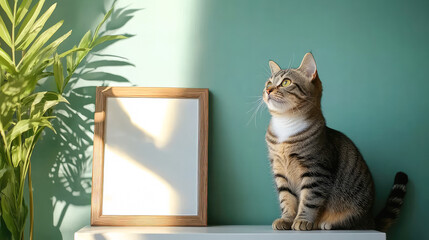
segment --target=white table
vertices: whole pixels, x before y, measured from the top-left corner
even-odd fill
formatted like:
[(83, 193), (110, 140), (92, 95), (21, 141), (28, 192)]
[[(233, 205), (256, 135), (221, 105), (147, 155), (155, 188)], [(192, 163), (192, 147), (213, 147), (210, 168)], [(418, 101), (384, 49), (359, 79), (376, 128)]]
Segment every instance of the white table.
[(85, 227), (76, 232), (74, 236), (74, 240), (258, 240), (262, 239), (273, 240), (386, 240), (385, 233), (371, 230), (359, 231), (343, 231), (338, 230), (324, 231), (273, 231), (269, 225), (229, 225), (226, 226), (190, 227), (110, 227), (106, 226), (100, 227)]

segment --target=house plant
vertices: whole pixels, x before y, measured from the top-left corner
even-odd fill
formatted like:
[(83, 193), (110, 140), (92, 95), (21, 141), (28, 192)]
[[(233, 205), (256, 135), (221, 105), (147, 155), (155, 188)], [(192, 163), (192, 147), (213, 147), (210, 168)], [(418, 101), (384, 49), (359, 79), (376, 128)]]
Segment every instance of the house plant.
[[(81, 62), (94, 47), (107, 41), (126, 38), (121, 35), (99, 35), (100, 28), (111, 15), (113, 8), (108, 12), (92, 34), (91, 30), (85, 34), (79, 43), (71, 49), (59, 54), (57, 50), (59, 45), (70, 36), (71, 30), (53, 41), (52, 37), (62, 25), (62, 20), (45, 30), (45, 24), (56, 8), (56, 3), (49, 7), (45, 12), (41, 11), (45, 1), (41, 0), (34, 2), (30, 0), (15, 1), (0, 0), (0, 6), (3, 12), (4, 19), (0, 16), (0, 38), (5, 43), (0, 45), (0, 212), (2, 220), (2, 227), (6, 226), (14, 240), (23, 239), (25, 222), (29, 211), (30, 219), (30, 240), (33, 236), (33, 199), (31, 175), (31, 156), (36, 144), (45, 128), (55, 131), (51, 122), (54, 118), (52, 109), (58, 104), (67, 101), (62, 95), (66, 86)], [(47, 78), (54, 78), (56, 85), (56, 91), (35, 92), (37, 82)], [(29, 210), (24, 200), (24, 187), (26, 178), (28, 179), (29, 197)]]

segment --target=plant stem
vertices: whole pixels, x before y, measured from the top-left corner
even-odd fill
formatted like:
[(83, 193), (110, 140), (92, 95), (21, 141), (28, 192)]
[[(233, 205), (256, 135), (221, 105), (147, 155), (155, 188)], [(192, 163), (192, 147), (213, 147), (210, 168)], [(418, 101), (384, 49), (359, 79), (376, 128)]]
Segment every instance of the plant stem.
[(28, 176), (29, 197), (30, 213), (30, 240), (34, 239), (33, 238), (33, 231), (34, 217), (33, 200), (33, 191), (32, 186), (31, 169), (31, 163), (30, 159), (28, 159), (29, 163)]
[(2, 131), (0, 131), (0, 134), (2, 138), (4, 145), (4, 146), (6, 153), (5, 152), (6, 156), (6, 160), (8, 161), (9, 166), (13, 166), (12, 160), (10, 154), (10, 153), (6, 140), (6, 136), (4, 132)]
[(17, 2), (19, 1), (14, 1), (14, 8), (12, 24), (11, 33), (11, 50), (13, 63), (15, 64), (15, 22), (16, 14)]

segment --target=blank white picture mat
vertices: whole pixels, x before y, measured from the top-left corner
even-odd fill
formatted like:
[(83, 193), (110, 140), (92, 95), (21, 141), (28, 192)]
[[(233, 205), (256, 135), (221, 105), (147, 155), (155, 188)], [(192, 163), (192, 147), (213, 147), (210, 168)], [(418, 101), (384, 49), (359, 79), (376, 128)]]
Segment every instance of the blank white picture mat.
[(102, 215), (198, 215), (198, 144), (199, 122), (199, 108), (198, 99), (146, 98), (107, 98), (106, 105), (104, 168)]

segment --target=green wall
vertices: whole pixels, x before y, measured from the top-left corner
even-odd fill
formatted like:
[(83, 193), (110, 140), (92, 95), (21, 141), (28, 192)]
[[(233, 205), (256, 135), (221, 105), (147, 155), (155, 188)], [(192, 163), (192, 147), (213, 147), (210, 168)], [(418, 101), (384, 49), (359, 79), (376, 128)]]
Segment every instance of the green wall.
[[(317, 61), (319, 74), (324, 86), (323, 109), (328, 125), (347, 134), (361, 150), (374, 176), (377, 191), (376, 210), (380, 209), (386, 198), (396, 171), (405, 171), (410, 177), (408, 192), (401, 217), (388, 234), (389, 239), (423, 239), (429, 237), (424, 228), (429, 215), (426, 205), (429, 201), (428, 181), (429, 93), (428, 67), (429, 5), (427, 1), (276, 1), (200, 0), (168, 1), (146, 0), (142, 1), (118, 0), (118, 9), (127, 5), (128, 12), (115, 18), (113, 23), (108, 26), (114, 32), (135, 35), (129, 39), (99, 48), (99, 56), (93, 56), (82, 71), (75, 86), (68, 91), (70, 106), (62, 106), (58, 112), (61, 121), (57, 121), (58, 135), (48, 132), (38, 145), (32, 162), (35, 200), (35, 239), (72, 239), (74, 231), (89, 224), (94, 97), (95, 85), (123, 85), (210, 88), (209, 179), (208, 224), (268, 224), (280, 214), (263, 136), (270, 117), (264, 108), (252, 118), (268, 73), (268, 59), (276, 60), (283, 67), (297, 67), (305, 52), (312, 51)], [(67, 43), (70, 48), (89, 28), (94, 27), (112, 1), (90, 0), (59, 1), (55, 19), (65, 19), (64, 32), (70, 28), (74, 29), (73, 36)], [(48, 81), (42, 87), (49, 88), (53, 85)]]

